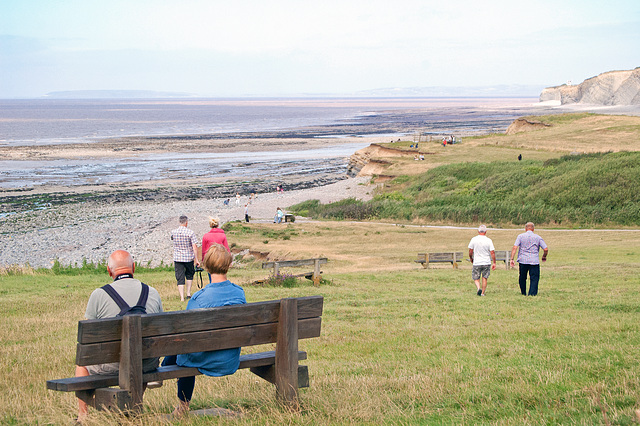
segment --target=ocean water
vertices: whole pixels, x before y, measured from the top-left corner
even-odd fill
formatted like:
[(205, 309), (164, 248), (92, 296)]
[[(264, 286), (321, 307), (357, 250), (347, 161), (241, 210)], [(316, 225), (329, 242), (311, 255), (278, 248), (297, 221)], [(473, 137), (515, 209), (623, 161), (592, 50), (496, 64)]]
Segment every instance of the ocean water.
[[(337, 125), (353, 124), (357, 136), (358, 125), (371, 127), (392, 123), (415, 128), (424, 128), (431, 132), (448, 134), (457, 130), (468, 132), (483, 132), (503, 129), (525, 110), (530, 109), (534, 99), (292, 99), (256, 99), (74, 100), (52, 99), (0, 100), (0, 146), (37, 146), (54, 144), (97, 143), (106, 138), (131, 136), (190, 135), (225, 133), (276, 131), (312, 126), (326, 126), (321, 138), (336, 136), (331, 132)], [(327, 142), (327, 149), (250, 153), (240, 151), (232, 154), (214, 153), (209, 154), (177, 153), (141, 156), (117, 161), (70, 159), (42, 161), (35, 158), (21, 161), (0, 160), (0, 189), (15, 189), (43, 185), (72, 186), (76, 185), (137, 182), (146, 180), (191, 178), (201, 175), (204, 170), (218, 178), (237, 179), (286, 174), (345, 173), (348, 156), (367, 144), (346, 144), (338, 147)]]

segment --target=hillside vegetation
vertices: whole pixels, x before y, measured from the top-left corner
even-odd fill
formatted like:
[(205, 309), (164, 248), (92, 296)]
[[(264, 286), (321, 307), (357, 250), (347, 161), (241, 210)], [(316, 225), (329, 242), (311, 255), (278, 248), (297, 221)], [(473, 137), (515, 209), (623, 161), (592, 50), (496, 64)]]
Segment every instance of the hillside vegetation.
[[(387, 219), (423, 223), (472, 224), (477, 222), (520, 225), (526, 221), (563, 226), (637, 226), (640, 222), (640, 195), (636, 189), (640, 184), (640, 152), (623, 150), (636, 147), (640, 140), (640, 117), (606, 117), (589, 114), (569, 114), (560, 116), (540, 117), (535, 119), (551, 124), (548, 128), (509, 136), (495, 135), (465, 140), (462, 144), (450, 146), (421, 162), (399, 158), (387, 169), (391, 172), (406, 171), (386, 183), (377, 196), (369, 202), (348, 200), (326, 206), (312, 201), (290, 208), (298, 213), (320, 218), (349, 219)], [(568, 146), (581, 146), (587, 153), (566, 155)], [(517, 151), (512, 148), (520, 148), (530, 160), (514, 161)], [(426, 171), (414, 175), (409, 170), (413, 166)], [(605, 134), (608, 141), (616, 142), (601, 144)], [(601, 152), (613, 148), (619, 152)], [(456, 151), (465, 155), (456, 157)], [(468, 158), (478, 159), (469, 163)]]

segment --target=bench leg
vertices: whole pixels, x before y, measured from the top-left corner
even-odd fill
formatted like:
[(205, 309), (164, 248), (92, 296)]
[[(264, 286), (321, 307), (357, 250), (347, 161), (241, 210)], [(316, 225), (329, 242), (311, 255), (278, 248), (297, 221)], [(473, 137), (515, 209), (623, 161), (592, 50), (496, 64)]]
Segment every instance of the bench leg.
[(131, 315), (129, 316), (123, 316), (119, 376), (119, 384), (122, 390), (127, 391), (130, 395), (131, 400), (129, 409), (136, 412), (142, 412), (142, 405), (144, 389), (142, 374), (142, 343), (141, 320), (140, 315)]
[(129, 411), (132, 407), (132, 402), (131, 393), (127, 390), (116, 388), (101, 388), (97, 389), (78, 391), (75, 392), (76, 397), (84, 402), (88, 405), (98, 410), (123, 411)]
[(277, 398), (288, 407), (293, 410), (299, 410), (298, 387), (298, 331), (297, 316), (298, 318), (297, 300), (293, 299), (282, 299), (280, 302), (280, 311), (277, 332), (276, 354), (275, 361), (275, 381)]

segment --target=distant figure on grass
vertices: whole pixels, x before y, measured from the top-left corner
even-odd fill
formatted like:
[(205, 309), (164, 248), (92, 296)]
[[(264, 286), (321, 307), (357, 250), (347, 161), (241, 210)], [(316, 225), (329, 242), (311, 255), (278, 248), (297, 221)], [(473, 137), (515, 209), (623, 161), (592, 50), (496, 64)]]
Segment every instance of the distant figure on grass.
[[(217, 218), (209, 217), (209, 221), (210, 231), (203, 236), (202, 243), (202, 260), (204, 260), (205, 255), (210, 247), (214, 244), (219, 244), (225, 247), (227, 251), (230, 251), (226, 235), (224, 231), (219, 226), (221, 221)], [(209, 273), (209, 283), (211, 283), (211, 276)]]
[[(478, 227), (478, 235), (472, 238), (468, 246), (469, 250), (469, 260), (473, 263), (472, 270), (472, 278), (476, 286), (478, 296), (485, 296), (489, 276), (491, 270), (495, 270), (496, 266), (495, 248), (491, 239), (486, 236), (487, 228), (483, 224)], [(479, 284), (482, 277), (482, 286)]]
[(182, 215), (179, 219), (180, 226), (171, 231), (171, 239), (173, 243), (174, 253), (173, 260), (178, 289), (181, 301), (185, 300), (184, 286), (186, 281), (186, 294), (187, 298), (191, 298), (191, 288), (195, 271), (194, 261), (197, 266), (201, 264), (197, 256), (197, 239), (194, 232), (188, 228), (188, 216)]
[(514, 261), (516, 252), (519, 249), (517, 261), (519, 262), (519, 284), (522, 295), (527, 295), (526, 288), (527, 272), (530, 278), (529, 296), (536, 296), (538, 292), (538, 287), (540, 272), (539, 249), (543, 249), (542, 261), (545, 262), (548, 254), (548, 247), (544, 240), (538, 235), (534, 233), (534, 223), (528, 222), (525, 226), (525, 233), (518, 235), (511, 252), (511, 266), (515, 265)]
[[(203, 262), (204, 267), (211, 276), (212, 282), (204, 288), (195, 293), (188, 303), (187, 310), (225, 306), (246, 303), (244, 290), (239, 286), (230, 282), (227, 278), (227, 273), (232, 262), (232, 257), (225, 247), (219, 244), (213, 244), (205, 254)], [(191, 353), (174, 356), (164, 357), (163, 366), (176, 364), (185, 367), (194, 367), (207, 376), (223, 376), (235, 373), (239, 366), (240, 347), (222, 350)], [(192, 397), (195, 384), (195, 376), (179, 378), (177, 382), (179, 404), (174, 411), (174, 415), (186, 414), (189, 410), (190, 401)]]
[[(133, 278), (135, 264), (130, 254), (123, 250), (117, 250), (110, 255), (107, 262), (107, 271), (113, 282), (107, 285), (112, 289), (105, 289), (106, 286), (97, 289), (92, 292), (88, 302), (85, 315), (85, 319), (95, 319), (115, 317), (124, 313), (134, 306), (138, 313), (158, 313), (163, 311), (161, 299), (157, 290)], [(76, 377), (94, 375), (116, 374), (119, 368), (119, 363), (97, 365), (84, 366), (76, 366)], [(143, 372), (153, 371), (159, 366), (158, 358), (143, 359)], [(78, 399), (79, 412), (78, 417), (79, 422), (86, 418), (88, 412), (88, 408), (85, 402)], [(129, 307), (120, 307), (117, 301), (118, 297)], [(106, 291), (115, 291), (116, 297), (112, 296)]]
[(521, 161), (522, 160), (522, 156), (520, 153), (517, 158), (518, 158), (518, 161)]

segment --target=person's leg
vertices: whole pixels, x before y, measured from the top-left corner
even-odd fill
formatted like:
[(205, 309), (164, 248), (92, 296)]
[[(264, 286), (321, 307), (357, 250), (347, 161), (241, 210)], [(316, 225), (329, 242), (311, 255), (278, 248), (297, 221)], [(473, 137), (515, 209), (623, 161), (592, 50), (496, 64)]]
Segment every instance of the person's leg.
[(488, 282), (488, 279), (484, 277), (482, 279), (482, 295), (484, 295), (485, 294)]
[(540, 265), (530, 265), (529, 273), (530, 275), (530, 286), (528, 295), (531, 296), (536, 296), (538, 292), (538, 287), (540, 271)]
[[(192, 397), (195, 385), (195, 376), (190, 376), (177, 379), (177, 395), (179, 402), (173, 413), (175, 415), (182, 415), (188, 412), (189, 410), (190, 401)], [(174, 356), (168, 356), (163, 359), (162, 366), (176, 365), (177, 361), (177, 356), (173, 355)]]
[[(78, 421), (80, 422), (85, 419), (88, 414), (88, 407), (86, 403), (82, 400), (78, 398)], [(89, 376), (88, 370), (84, 367), (80, 366), (76, 366), (75, 377), (80, 377)]]
[(473, 265), (475, 266), (472, 266), (472, 279), (473, 279), (476, 286), (477, 291), (477, 295), (480, 296), (482, 292), (480, 283), (480, 279), (481, 277), (479, 268), (477, 265)]
[(186, 289), (186, 295), (187, 297), (191, 297), (191, 289), (195, 272), (195, 266), (193, 262), (194, 261), (185, 263), (185, 267)]
[(176, 279), (181, 302), (184, 301), (184, 297), (185, 275), (185, 268), (183, 262), (174, 262), (175, 274)]
[(528, 270), (528, 265), (520, 263), (519, 266), (519, 284), (521, 292), (522, 295), (526, 295), (526, 282)]

